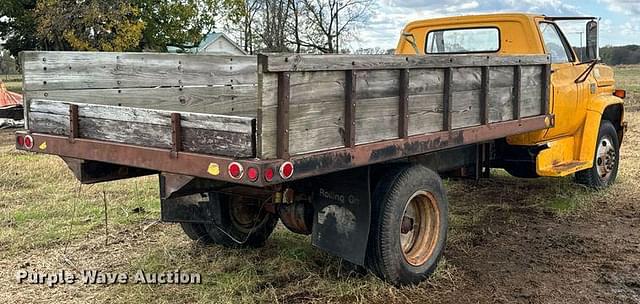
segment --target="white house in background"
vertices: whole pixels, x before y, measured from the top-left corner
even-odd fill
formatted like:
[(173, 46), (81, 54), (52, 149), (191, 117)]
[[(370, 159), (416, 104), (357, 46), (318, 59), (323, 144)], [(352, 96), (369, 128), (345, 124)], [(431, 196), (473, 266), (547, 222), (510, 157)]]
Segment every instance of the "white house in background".
[(227, 36), (223, 33), (210, 33), (204, 37), (197, 47), (187, 48), (189, 49), (183, 49), (173, 46), (167, 46), (168, 53), (176, 53), (180, 52), (191, 53), (234, 55), (247, 55), (247, 53)]

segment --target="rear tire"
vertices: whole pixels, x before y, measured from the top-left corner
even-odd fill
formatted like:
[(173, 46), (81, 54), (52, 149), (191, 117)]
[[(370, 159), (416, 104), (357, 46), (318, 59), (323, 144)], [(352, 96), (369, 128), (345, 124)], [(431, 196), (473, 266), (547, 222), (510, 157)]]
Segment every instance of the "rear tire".
[(434, 272), (444, 251), (448, 226), (448, 204), (443, 183), (439, 176), (431, 170), (419, 165), (399, 167), (387, 176), (382, 178), (375, 190), (373, 197), (372, 222), (367, 255), (367, 265), (369, 269), (381, 278), (395, 285), (415, 284), (420, 282)]
[(192, 240), (200, 242), (204, 244), (210, 244), (214, 243), (212, 239), (207, 232), (204, 224), (196, 223), (181, 222), (180, 224), (182, 229), (187, 236)]
[(594, 156), (593, 167), (582, 171), (576, 172), (575, 177), (576, 182), (590, 187), (596, 189), (602, 189), (606, 188), (614, 183), (617, 176), (619, 161), (619, 151), (620, 145), (616, 130), (611, 121), (603, 120), (600, 125), (596, 150)]
[(215, 224), (204, 224), (205, 231), (215, 244), (233, 248), (255, 248), (262, 247), (273, 231), (278, 221), (278, 217), (276, 215), (266, 212), (263, 207), (264, 202), (258, 199), (241, 196), (211, 193), (210, 195), (213, 204), (219, 202), (220, 206), (220, 215), (221, 225)]

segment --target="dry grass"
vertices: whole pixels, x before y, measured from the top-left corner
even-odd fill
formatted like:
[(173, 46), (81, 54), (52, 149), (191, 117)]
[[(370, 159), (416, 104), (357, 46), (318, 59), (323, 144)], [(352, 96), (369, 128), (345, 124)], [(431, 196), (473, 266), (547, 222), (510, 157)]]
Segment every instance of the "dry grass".
[(0, 76), (0, 80), (6, 84), (8, 90), (13, 92), (20, 93), (22, 92), (22, 88), (21, 75), (2, 75), (4, 76)]
[(616, 87), (627, 90), (628, 94), (628, 98), (625, 102), (626, 106), (635, 110), (640, 110), (640, 65), (628, 65), (624, 66), (619, 66), (615, 68), (616, 83)]
[[(462, 278), (473, 272), (465, 262), (444, 260), (433, 278), (415, 287), (397, 288), (388, 286), (372, 275), (363, 276), (345, 272), (340, 266), (340, 260), (310, 246), (309, 238), (293, 234), (279, 226), (265, 248), (258, 250), (232, 250), (214, 246), (204, 248), (188, 240), (176, 225), (155, 223), (159, 217), (157, 180), (151, 177), (80, 187), (62, 161), (55, 157), (18, 152), (12, 149), (12, 133), (0, 132), (0, 281), (0, 302), (130, 302), (184, 303), (201, 302), (244, 303), (267, 302), (292, 303), (354, 303), (369, 302), (380, 303), (439, 302), (439, 297), (450, 297), (463, 285)], [(608, 191), (596, 193), (574, 184), (570, 178), (525, 180), (513, 178), (500, 171), (495, 171), (497, 177), (477, 183), (470, 181), (447, 181), (451, 207), (451, 227), (448, 249), (453, 256), (471, 254), (479, 241), (478, 229), (496, 220), (493, 215), (499, 212), (507, 223), (527, 225), (522, 213), (552, 213), (558, 218), (590, 216), (594, 204), (604, 201), (626, 204), (629, 198), (640, 196), (637, 181), (640, 175), (640, 137), (637, 132), (631, 132), (625, 142), (618, 184)], [(103, 271), (133, 273), (140, 268), (148, 272), (180, 270), (202, 273), (203, 285), (167, 285), (61, 286), (50, 288), (44, 286), (16, 284), (13, 278), (18, 269), (53, 273), (58, 270), (98, 269)], [(634, 67), (632, 73), (624, 69), (621, 82), (631, 86), (638, 84), (637, 79), (640, 68)], [(640, 113), (628, 113), (627, 118), (633, 130), (640, 128)], [(109, 219), (108, 226), (109, 236), (105, 235), (103, 193), (107, 196)]]

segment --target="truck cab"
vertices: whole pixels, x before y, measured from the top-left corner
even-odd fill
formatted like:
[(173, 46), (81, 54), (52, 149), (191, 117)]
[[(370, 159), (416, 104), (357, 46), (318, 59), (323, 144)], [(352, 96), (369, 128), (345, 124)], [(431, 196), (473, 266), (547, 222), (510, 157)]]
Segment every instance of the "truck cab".
[[(552, 128), (507, 137), (505, 144), (498, 148), (501, 156), (496, 165), (519, 177), (555, 176), (565, 176), (576, 173), (577, 179), (601, 188), (615, 178), (612, 163), (617, 162), (618, 156), (613, 145), (619, 145), (624, 134), (623, 105), (624, 91), (616, 90), (612, 68), (599, 63), (598, 52), (598, 24), (595, 17), (553, 17), (525, 14), (492, 14), (488, 15), (466, 16), (415, 21), (405, 25), (395, 53), (404, 55), (415, 54), (423, 55), (438, 54), (476, 54), (480, 53), (506, 55), (521, 54), (549, 54), (551, 61), (551, 72), (549, 104), (550, 113), (554, 115)], [(581, 61), (558, 25), (558, 20), (586, 21), (586, 55)], [(615, 136), (602, 138), (599, 134), (603, 123), (615, 128)]]

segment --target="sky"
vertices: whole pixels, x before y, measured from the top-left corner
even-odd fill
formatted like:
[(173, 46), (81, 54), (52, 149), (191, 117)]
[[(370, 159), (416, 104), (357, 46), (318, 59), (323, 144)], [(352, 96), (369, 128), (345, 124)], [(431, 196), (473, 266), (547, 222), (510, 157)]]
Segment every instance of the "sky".
[[(358, 29), (358, 40), (351, 43), (353, 48), (368, 48), (379, 47), (383, 49), (395, 48), (401, 30), (406, 23), (415, 20), (460, 15), (468, 15), (497, 12), (525, 12), (555, 16), (593, 16), (601, 18), (600, 41), (600, 46), (615, 45), (640, 44), (640, 0), (490, 0), (486, 1), (476, 0), (410, 0), (406, 1), (394, 0), (374, 0), (374, 6), (371, 18), (368, 23)], [(580, 45), (580, 32), (584, 30), (585, 23), (569, 22), (564, 22), (559, 24), (574, 47)]]

